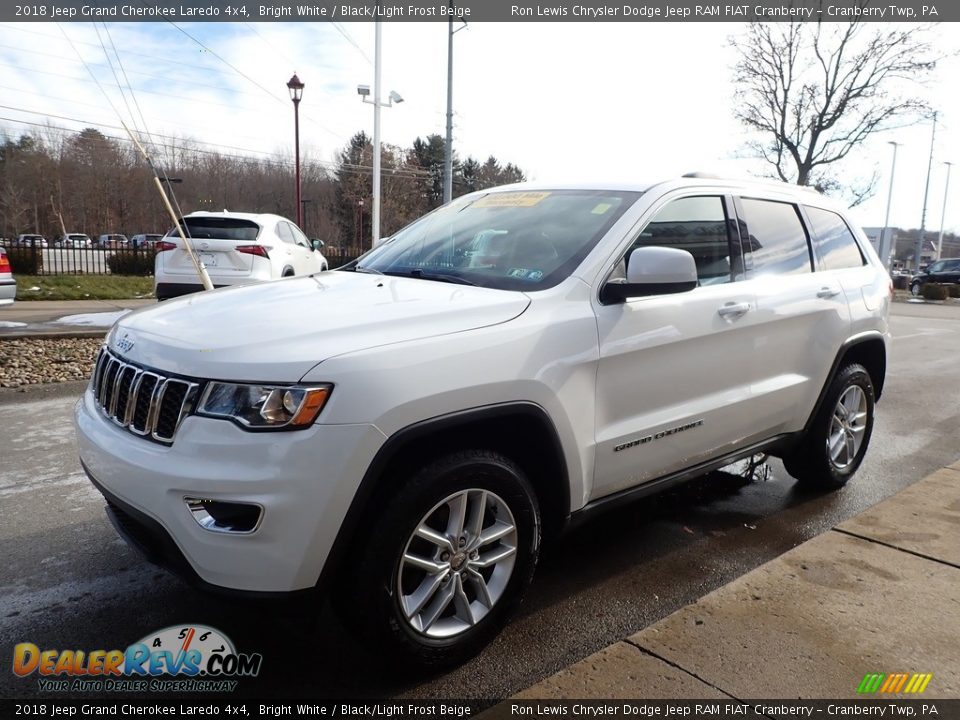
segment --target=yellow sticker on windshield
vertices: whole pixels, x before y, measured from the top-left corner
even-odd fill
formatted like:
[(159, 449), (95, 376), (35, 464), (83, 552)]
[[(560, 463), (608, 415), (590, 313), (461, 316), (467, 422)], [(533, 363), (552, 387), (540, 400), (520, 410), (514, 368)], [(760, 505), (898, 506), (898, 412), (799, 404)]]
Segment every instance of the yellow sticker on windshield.
[(600, 215), (604, 214), (612, 207), (612, 203), (599, 203), (592, 209), (591, 213)]
[(487, 195), (474, 203), (474, 207), (530, 207), (535, 206), (551, 194), (550, 192), (506, 192), (504, 193), (495, 193)]

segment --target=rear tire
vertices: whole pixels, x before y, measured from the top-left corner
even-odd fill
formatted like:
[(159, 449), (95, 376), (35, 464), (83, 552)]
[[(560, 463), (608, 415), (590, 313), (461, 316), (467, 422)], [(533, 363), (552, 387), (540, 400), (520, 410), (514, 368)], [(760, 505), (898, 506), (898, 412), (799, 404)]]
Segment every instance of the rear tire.
[(821, 489), (837, 489), (845, 485), (857, 470), (867, 450), (872, 432), (875, 406), (874, 388), (870, 375), (862, 365), (854, 363), (844, 366), (836, 375), (813, 422), (799, 445), (782, 459), (786, 470), (800, 485)]
[(443, 456), (414, 474), (359, 531), (370, 533), (365, 547), (347, 564), (342, 593), (334, 596), (345, 620), (370, 643), (370, 648), (410, 668), (437, 669), (458, 665), (479, 652), (501, 631), (521, 601), (533, 575), (539, 551), (540, 521), (538, 501), (522, 470), (508, 458), (487, 450), (470, 450)]

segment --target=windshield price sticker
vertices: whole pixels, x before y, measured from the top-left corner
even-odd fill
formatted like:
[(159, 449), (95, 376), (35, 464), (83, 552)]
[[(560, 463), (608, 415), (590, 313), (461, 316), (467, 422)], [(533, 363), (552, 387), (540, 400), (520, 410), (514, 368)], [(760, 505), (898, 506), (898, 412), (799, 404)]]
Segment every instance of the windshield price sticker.
[(488, 195), (474, 203), (474, 207), (533, 207), (552, 194), (548, 192), (509, 192), (507, 193), (497, 193)]

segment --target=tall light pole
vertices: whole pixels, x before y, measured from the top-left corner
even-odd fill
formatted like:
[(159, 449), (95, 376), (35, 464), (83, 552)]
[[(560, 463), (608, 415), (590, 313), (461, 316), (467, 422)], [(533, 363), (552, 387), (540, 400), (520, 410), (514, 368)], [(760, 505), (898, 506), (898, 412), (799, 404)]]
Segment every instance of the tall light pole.
[(922, 252), (922, 247), (925, 237), (925, 223), (933, 156), (937, 121), (937, 112), (933, 112), (933, 125), (931, 138), (931, 142), (923, 205), (921, 223), (915, 253), (915, 268), (916, 272), (920, 272), (920, 267)]
[(467, 26), (466, 20), (462, 20), (463, 26), (454, 31), (453, 6), (452, 0), (448, 4), (450, 15), (448, 31), (448, 53), (447, 86), (446, 132), (445, 147), (443, 186), (443, 203), (448, 204), (452, 198), (452, 177), (453, 163), (452, 140), (452, 118), (453, 58), (453, 37), (455, 33)]
[(889, 270), (891, 252), (893, 248), (892, 232), (889, 223), (894, 183), (897, 152), (900, 143), (893, 141), (888, 141), (893, 147), (893, 156), (891, 170), (890, 182), (884, 226), (879, 245), (880, 257), (885, 268)]
[(373, 92), (373, 99), (369, 99), (370, 91), (369, 86), (360, 85), (357, 89), (363, 101), (374, 105), (373, 169), (372, 206), (372, 246), (376, 246), (379, 242), (380, 236), (380, 213), (381, 197), (380, 188), (381, 172), (380, 107), (388, 107), (403, 102), (403, 98), (395, 91), (390, 92), (389, 99), (385, 102), (380, 99), (381, 71), (381, 21), (375, 21), (375, 55), (374, 62), (375, 72)]
[(947, 166), (947, 173), (945, 185), (944, 196), (940, 229), (937, 245), (937, 260), (941, 258), (944, 230), (945, 215), (947, 204), (950, 179), (950, 172), (953, 163), (946, 160), (943, 164)]
[(304, 87), (304, 84), (295, 73), (287, 83), (291, 99), (293, 101), (295, 112), (295, 162), (296, 202), (297, 224), (302, 230), (303, 220), (303, 210), (301, 200), (301, 177), (299, 143), (299, 115), (298, 110)]

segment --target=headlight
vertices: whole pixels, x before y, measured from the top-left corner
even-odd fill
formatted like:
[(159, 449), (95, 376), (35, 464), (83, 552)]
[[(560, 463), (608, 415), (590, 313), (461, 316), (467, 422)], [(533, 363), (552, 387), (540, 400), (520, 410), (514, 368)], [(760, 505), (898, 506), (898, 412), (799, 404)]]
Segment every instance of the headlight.
[(309, 386), (271, 386), (209, 382), (199, 405), (197, 414), (234, 420), (246, 428), (257, 429), (302, 428), (312, 424), (326, 403), (332, 389), (331, 385)]

